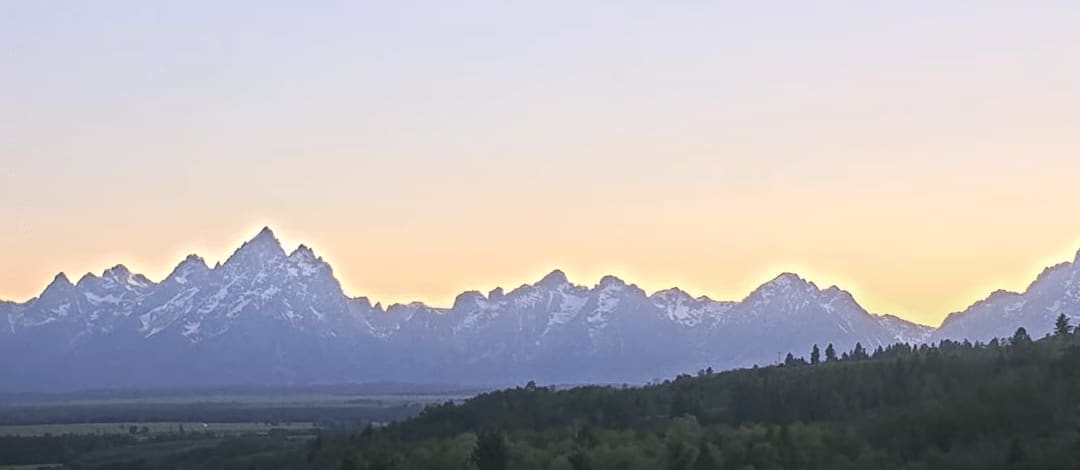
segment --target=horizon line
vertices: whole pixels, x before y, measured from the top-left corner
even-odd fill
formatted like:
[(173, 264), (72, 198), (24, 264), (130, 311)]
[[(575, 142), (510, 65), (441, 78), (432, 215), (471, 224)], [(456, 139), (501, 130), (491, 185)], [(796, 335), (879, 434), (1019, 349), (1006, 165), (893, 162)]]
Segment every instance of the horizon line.
[[(873, 312), (859, 301), (856, 293), (835, 283), (827, 283), (829, 287), (823, 287), (797, 270), (779, 269), (780, 273), (770, 276), (764, 281), (755, 284), (753, 288), (739, 299), (718, 299), (706, 294), (696, 295), (677, 285), (650, 291), (640, 287), (637, 283), (626, 280), (614, 274), (604, 274), (592, 285), (595, 289), (606, 277), (611, 277), (643, 291), (649, 298), (658, 293), (674, 289), (684, 293), (695, 299), (705, 299), (717, 302), (741, 302), (759, 288), (786, 275), (792, 275), (820, 290), (836, 288), (851, 295), (857, 304), (867, 313), (880, 316), (887, 315), (897, 317), (914, 324), (935, 328), (939, 328), (948, 317), (963, 310), (950, 312), (944, 315), (936, 327), (922, 322), (910, 319), (894, 312)], [(100, 279), (110, 271), (121, 268), (129, 272), (131, 276), (141, 276), (156, 285), (166, 281), (180, 265), (193, 258), (198, 260), (211, 270), (221, 267), (234, 255), (245, 246), (268, 235), (287, 257), (306, 249), (316, 254), (317, 258), (330, 266), (333, 275), (333, 264), (321, 256), (309, 244), (301, 243), (291, 250), (286, 249), (270, 225), (263, 225), (254, 237), (248, 238), (222, 260), (215, 261), (212, 267), (205, 258), (197, 253), (189, 253), (160, 279), (155, 280), (141, 273), (133, 271), (123, 263), (118, 263), (102, 270), (101, 275), (91, 272), (87, 272), (79, 276), (80, 281), (88, 276)], [(488, 298), (482, 289), (465, 289), (458, 293), (448, 302), (435, 302), (428, 300), (386, 301), (377, 299), (372, 295), (357, 295), (346, 292), (342, 285), (342, 291), (348, 299), (366, 299), (374, 305), (384, 305), (388, 308), (397, 305), (409, 305), (418, 303), (434, 309), (450, 309), (458, 296), (468, 293), (477, 293)], [(487, 289), (488, 293), (499, 289), (510, 290), (538, 284), (548, 277), (558, 273), (572, 286), (589, 288), (588, 284), (580, 284), (570, 281), (563, 268), (555, 268), (548, 271), (537, 280), (523, 283), (513, 288), (500, 285)], [(0, 298), (0, 302), (24, 304), (34, 301), (58, 279), (63, 278), (75, 286), (65, 271), (59, 271), (54, 277), (38, 294), (21, 301)], [(1022, 291), (999, 288), (991, 290), (966, 306), (966, 310), (999, 292), (1022, 294), (1027, 288)], [(1075, 259), (1058, 262), (1045, 266), (1040, 273), (1062, 265), (1075, 263)], [(334, 279), (341, 285), (341, 281), (334, 275)], [(1080, 250), (1078, 250), (1076, 259), (1080, 259)], [(1027, 286), (1036, 280), (1032, 279)]]

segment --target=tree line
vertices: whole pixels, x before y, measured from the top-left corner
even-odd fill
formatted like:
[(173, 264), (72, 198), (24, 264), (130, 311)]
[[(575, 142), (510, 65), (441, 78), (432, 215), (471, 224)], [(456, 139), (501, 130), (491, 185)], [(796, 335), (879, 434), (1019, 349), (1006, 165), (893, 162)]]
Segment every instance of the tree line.
[(644, 387), (585, 386), (564, 390), (529, 383), (522, 387), (483, 394), (461, 404), (448, 403), (430, 407), (415, 418), (381, 428), (370, 427), (358, 433), (323, 434), (311, 445), (306, 460), (310, 467), (330, 469), (464, 469), (487, 470), (520, 469), (596, 470), (607, 469), (980, 469), (1071, 468), (1080, 456), (1080, 329), (1070, 326), (1068, 316), (1059, 316), (1053, 334), (1035, 342), (1022, 327), (1010, 337), (983, 342), (945, 341), (931, 345), (894, 344), (869, 351), (860, 344), (839, 354), (832, 345), (811, 347), (807, 358), (788, 354), (781, 364), (717, 373), (707, 369)]

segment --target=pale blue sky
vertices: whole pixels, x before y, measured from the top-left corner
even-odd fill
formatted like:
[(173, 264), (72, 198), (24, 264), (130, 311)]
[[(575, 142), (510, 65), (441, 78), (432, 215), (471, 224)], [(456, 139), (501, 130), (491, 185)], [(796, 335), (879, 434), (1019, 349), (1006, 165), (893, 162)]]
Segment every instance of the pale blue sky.
[(417, 298), (443, 304), (461, 289), (516, 284), (559, 266), (585, 284), (610, 271), (657, 290), (675, 284), (718, 297), (738, 297), (779, 268), (796, 268), (819, 283), (843, 282), (870, 308), (932, 323), (995, 287), (1021, 288), (1046, 262), (1060, 261), (1080, 247), (1080, 223), (1071, 215), (1080, 196), (1080, 60), (1080, 3), (1063, 1), (721, 2), (54, 2), (0, 2), (0, 230), (0, 298), (30, 298), (58, 271), (98, 271), (118, 261), (158, 278), (190, 250), (217, 260), (265, 223), (290, 242), (309, 242), (332, 260), (348, 291), (390, 301)]

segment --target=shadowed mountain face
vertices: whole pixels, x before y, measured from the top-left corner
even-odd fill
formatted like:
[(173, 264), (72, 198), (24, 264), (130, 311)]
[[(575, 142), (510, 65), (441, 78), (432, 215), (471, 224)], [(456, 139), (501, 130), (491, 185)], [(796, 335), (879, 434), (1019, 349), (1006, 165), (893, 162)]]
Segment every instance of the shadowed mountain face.
[(574, 285), (558, 270), (535, 283), (510, 290), (462, 293), (450, 308), (434, 308), (418, 303), (387, 307), (344, 295), (331, 267), (305, 246), (286, 254), (270, 229), (265, 229), (213, 269), (196, 256), (187, 257), (167, 278), (157, 284), (118, 265), (99, 276), (86, 275), (76, 285), (60, 274), (39, 297), (24, 304), (0, 303), (0, 374), (4, 390), (45, 390), (96, 387), (136, 387), (305, 384), (378, 381), (439, 382), (494, 385), (534, 380), (550, 383), (587, 382), (639, 382), (711, 366), (717, 369), (772, 362), (789, 351), (805, 355), (814, 344), (834, 343), (838, 350), (848, 350), (858, 341), (870, 349), (893, 342), (926, 342), (933, 330), (895, 317), (869, 314), (845, 291), (835, 287), (823, 289), (793, 274), (784, 274), (763, 285), (739, 302), (721, 302), (671, 289), (648, 295), (636, 286), (609, 275), (592, 287)]
[(1023, 293), (996, 291), (964, 311), (949, 315), (932, 337), (935, 341), (943, 339), (965, 339), (986, 341), (996, 337), (1010, 337), (1018, 327), (1024, 327), (1032, 337), (1040, 337), (1051, 332), (1056, 318), (1064, 313), (1074, 326), (1080, 318), (1080, 252), (1075, 261), (1062, 263), (1044, 270)]

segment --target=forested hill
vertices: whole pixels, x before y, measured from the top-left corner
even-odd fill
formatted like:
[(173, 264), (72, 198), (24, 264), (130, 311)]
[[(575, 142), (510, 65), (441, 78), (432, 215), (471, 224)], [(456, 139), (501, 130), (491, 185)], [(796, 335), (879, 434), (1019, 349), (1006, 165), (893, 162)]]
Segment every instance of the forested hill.
[(529, 386), (481, 395), (464, 403), (437, 406), (408, 421), (350, 436), (322, 435), (307, 458), (313, 466), (327, 468), (400, 469), (723, 469), (964, 468), (1070, 468), (1080, 459), (1080, 336), (1059, 324), (1058, 334), (1033, 342), (1021, 328), (1012, 338), (987, 343), (945, 342), (935, 346), (896, 345), (869, 353), (859, 348), (842, 355), (813, 353), (808, 360), (790, 355), (783, 365), (716, 373), (705, 371), (641, 388), (581, 387), (566, 390)]

